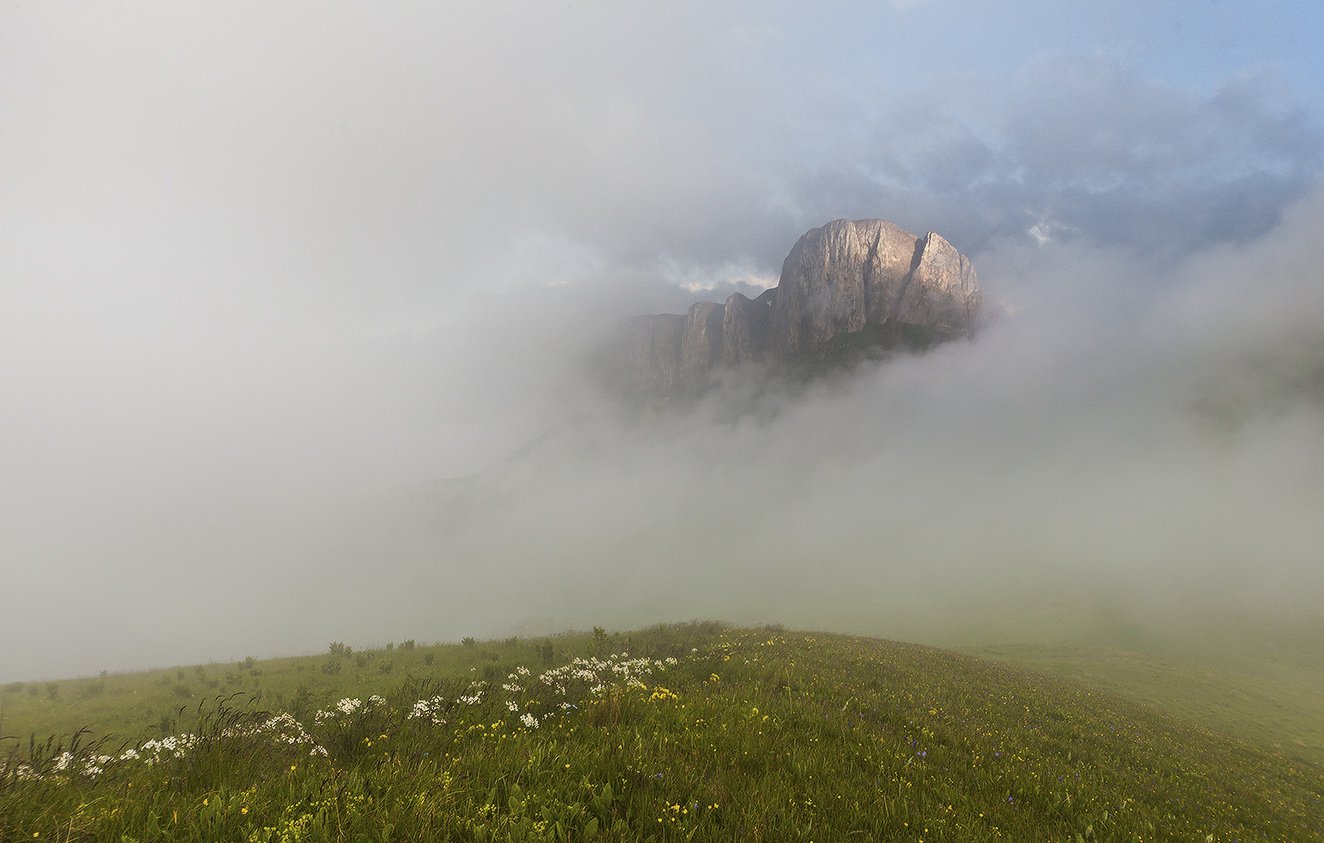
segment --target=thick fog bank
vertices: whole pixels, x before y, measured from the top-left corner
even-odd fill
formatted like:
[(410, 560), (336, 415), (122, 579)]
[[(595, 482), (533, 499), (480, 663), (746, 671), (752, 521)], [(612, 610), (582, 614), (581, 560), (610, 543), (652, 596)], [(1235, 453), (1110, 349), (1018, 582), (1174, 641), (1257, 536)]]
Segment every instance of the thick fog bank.
[(1065, 247), (993, 249), (975, 258), (992, 296), (1004, 307), (976, 340), (843, 373), (787, 398), (753, 373), (738, 373), (694, 410), (633, 415), (582, 403), (517, 456), (416, 499), (418, 520), (435, 538), (412, 556), (407, 616), (426, 618), (433, 606), (446, 634), (538, 629), (706, 617), (842, 629), (943, 641), (1040, 639), (1099, 640), (1272, 630), (1290, 636), (1318, 625), (1324, 576), (1324, 295), (1323, 202), (1318, 198), (1295, 209), (1281, 226), (1248, 246), (1217, 248), (1162, 272), (1121, 253)]
[[(1239, 639), (1243, 632), (1299, 640), (1319, 629), (1324, 588), (1324, 247), (1324, 196), (1294, 207), (1276, 229), (1247, 244), (1214, 248), (1164, 270), (1124, 253), (1062, 244), (997, 246), (973, 256), (994, 312), (980, 335), (924, 354), (868, 364), (792, 390), (766, 371), (740, 370), (693, 408), (628, 411), (603, 395), (586, 365), (617, 317), (633, 308), (661, 311), (691, 294), (649, 284), (563, 286), (490, 295), (439, 331), (345, 349), (312, 343), (259, 392), (222, 384), (155, 426), (153, 392), (107, 394), (123, 430), (45, 430), (12, 464), (32, 468), (9, 498), (5, 553), (31, 561), (8, 580), (2, 639), (27, 644), (6, 654), (3, 679), (322, 649), (332, 639), (358, 643), (543, 633), (598, 624), (619, 628), (693, 617), (843, 630), (940, 642), (1047, 640)], [(198, 378), (196, 369), (162, 373), (166, 385)], [(75, 474), (93, 456), (100, 473)]]

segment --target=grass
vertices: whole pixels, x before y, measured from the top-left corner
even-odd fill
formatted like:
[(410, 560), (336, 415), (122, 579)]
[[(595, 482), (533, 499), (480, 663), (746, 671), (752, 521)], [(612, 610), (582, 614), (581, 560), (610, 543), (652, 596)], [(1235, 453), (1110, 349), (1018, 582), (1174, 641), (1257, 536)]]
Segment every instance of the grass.
[[(0, 840), (604, 840), (1310, 840), (1324, 835), (1324, 777), (1319, 768), (1114, 694), (962, 653), (863, 638), (694, 624), (631, 633), (489, 643), (375, 653), (362, 669), (320, 672), (329, 656), (283, 660), (209, 669), (222, 679), (219, 694), (176, 714), (179, 758), (163, 745), (88, 741), (16, 742), (0, 775)], [(108, 677), (92, 701), (138, 726), (153, 713), (132, 695), (160, 685), (160, 675)], [(305, 717), (277, 722), (262, 708), (294, 694), (309, 706)], [(225, 671), (271, 695), (253, 702), (223, 681)], [(366, 667), (385, 658), (395, 662), (389, 674)], [(102, 760), (137, 747), (137, 760)], [(95, 777), (82, 774), (88, 763), (104, 768)], [(572, 656), (595, 659), (565, 668)], [(70, 683), (67, 704), (80, 699)]]
[(1141, 652), (1094, 646), (1025, 644), (971, 648), (971, 654), (1006, 662), (1124, 696), (1223, 733), (1277, 751), (1294, 760), (1311, 763), (1324, 772), (1324, 672), (1284, 659), (1260, 654), (1253, 658), (1235, 656), (1215, 662), (1207, 655), (1196, 657), (1159, 651)]

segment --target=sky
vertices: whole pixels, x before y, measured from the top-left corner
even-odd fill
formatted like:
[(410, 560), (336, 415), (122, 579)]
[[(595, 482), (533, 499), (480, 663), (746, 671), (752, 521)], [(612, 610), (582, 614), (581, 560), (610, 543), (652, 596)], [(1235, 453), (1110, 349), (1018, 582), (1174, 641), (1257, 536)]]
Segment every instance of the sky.
[[(1324, 351), (1319, 232), (1324, 216), (1324, 23), (1308, 3), (895, 0), (891, 3), (77, 3), (0, 1), (0, 681), (368, 644), (714, 617), (924, 638), (1030, 635), (1006, 619), (1031, 615), (1070, 629), (1319, 621), (1305, 595), (1320, 593)], [(834, 379), (803, 394), (774, 396), (751, 374), (683, 418), (622, 418), (583, 366), (617, 318), (775, 284), (782, 260), (801, 233), (834, 218), (887, 218), (916, 233), (936, 229), (975, 262), (993, 320), (974, 341)]]

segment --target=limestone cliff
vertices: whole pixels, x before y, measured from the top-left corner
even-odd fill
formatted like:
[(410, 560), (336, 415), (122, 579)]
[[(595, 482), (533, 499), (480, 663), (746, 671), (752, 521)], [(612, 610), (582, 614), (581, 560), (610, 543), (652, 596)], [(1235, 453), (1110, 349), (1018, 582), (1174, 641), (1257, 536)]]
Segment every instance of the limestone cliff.
[(955, 336), (972, 329), (981, 300), (976, 277), (971, 262), (933, 231), (920, 238), (883, 220), (837, 220), (803, 235), (785, 260), (771, 311), (771, 347), (780, 355), (820, 350), (837, 335), (861, 332), (866, 326), (893, 323), (921, 326)]
[(639, 316), (630, 322), (616, 364), (616, 384), (628, 391), (664, 395), (701, 388), (715, 369), (761, 360), (789, 360), (827, 350), (838, 338), (903, 337), (919, 332), (928, 339), (952, 338), (973, 332), (981, 303), (977, 277), (970, 261), (934, 231), (920, 238), (884, 220), (837, 220), (803, 234), (785, 259), (778, 286), (753, 299), (736, 292), (723, 303), (698, 302), (684, 315)]

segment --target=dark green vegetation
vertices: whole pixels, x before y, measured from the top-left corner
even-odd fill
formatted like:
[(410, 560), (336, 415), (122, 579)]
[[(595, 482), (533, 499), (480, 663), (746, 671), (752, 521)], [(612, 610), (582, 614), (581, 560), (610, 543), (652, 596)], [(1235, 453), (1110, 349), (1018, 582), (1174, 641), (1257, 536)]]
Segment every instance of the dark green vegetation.
[[(950, 651), (867, 639), (697, 624), (631, 633), (355, 653), (338, 644), (325, 656), (202, 669), (220, 675), (218, 694), (263, 685), (264, 697), (190, 703), (172, 728), (192, 736), (163, 751), (160, 744), (139, 747), (139, 758), (120, 762), (121, 744), (47, 746), (17, 745), (0, 776), (0, 839), (173, 840), (842, 840), (1311, 840), (1324, 836), (1324, 770), (1109, 693)], [(135, 695), (175, 673), (110, 678), (84, 702), (132, 712)], [(256, 709), (307, 711), (293, 727)], [(79, 697), (80, 683), (58, 683), (55, 702)], [(45, 699), (44, 682), (34, 695), (20, 689), (18, 699)], [(562, 669), (575, 654), (593, 659)]]

